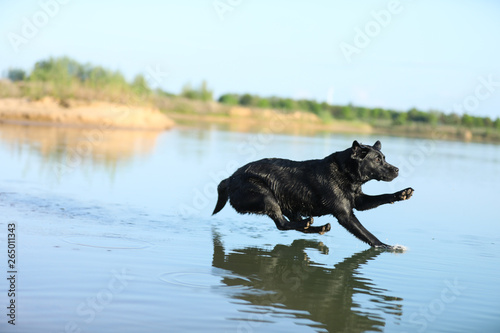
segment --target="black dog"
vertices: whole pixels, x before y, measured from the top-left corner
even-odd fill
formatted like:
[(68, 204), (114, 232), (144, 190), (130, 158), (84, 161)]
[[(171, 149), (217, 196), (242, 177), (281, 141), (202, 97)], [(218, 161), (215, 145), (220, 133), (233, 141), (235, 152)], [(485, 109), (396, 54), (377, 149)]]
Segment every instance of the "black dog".
[(381, 150), (381, 144), (378, 140), (373, 146), (361, 145), (355, 140), (351, 148), (332, 154), (321, 160), (311, 160), (299, 162), (283, 159), (264, 159), (250, 163), (240, 168), (231, 176), (218, 184), (218, 200), (213, 214), (219, 212), (225, 205), (228, 199), (238, 213), (251, 213), (268, 215), (275, 223), (279, 230), (295, 230), (307, 233), (325, 233), (331, 229), (329, 223), (319, 227), (312, 227), (313, 217), (331, 214), (337, 218), (339, 223), (355, 236), (373, 247), (392, 248), (388, 245), (383, 243), (367, 230), (362, 225), (353, 213), (353, 209), (364, 210), (374, 208), (380, 205), (408, 199), (412, 196), (414, 190), (410, 188), (391, 194), (373, 196), (365, 195), (360, 187), (371, 179), (390, 181), (397, 177), (399, 169), (386, 162)]

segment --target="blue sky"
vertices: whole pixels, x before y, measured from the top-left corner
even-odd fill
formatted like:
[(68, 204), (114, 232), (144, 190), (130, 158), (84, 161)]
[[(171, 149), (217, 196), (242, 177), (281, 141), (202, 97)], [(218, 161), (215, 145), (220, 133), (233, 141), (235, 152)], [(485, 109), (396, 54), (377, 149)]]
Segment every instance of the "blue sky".
[(133, 1), (32, 0), (13, 2), (0, 0), (0, 71), (12, 67), (31, 68), (36, 61), (53, 56), (67, 55), (77, 60), (120, 70), (129, 78), (152, 69), (161, 71), (161, 88), (177, 93), (186, 82), (197, 84), (205, 79), (217, 95), (230, 92), (312, 99), (338, 104), (352, 103), (356, 105), (406, 110), (412, 107), (495, 117), (500, 116), (500, 1), (490, 0), (467, 1), (423, 0), (353, 1), (253, 0)]

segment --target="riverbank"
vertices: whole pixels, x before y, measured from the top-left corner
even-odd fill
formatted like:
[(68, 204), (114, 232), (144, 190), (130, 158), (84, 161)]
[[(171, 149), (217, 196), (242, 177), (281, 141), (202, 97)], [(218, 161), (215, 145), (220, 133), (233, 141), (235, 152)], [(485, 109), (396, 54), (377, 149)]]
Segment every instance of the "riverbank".
[(375, 134), (393, 136), (468, 142), (476, 142), (500, 144), (500, 133), (493, 131), (487, 131), (483, 129), (472, 129), (463, 127), (444, 125), (438, 125), (434, 126), (426, 124), (395, 125), (391, 123), (376, 122), (372, 123), (334, 119), (324, 120), (312, 113), (300, 111), (288, 112), (282, 112), (278, 110), (237, 106), (230, 106), (215, 102), (202, 102), (175, 97), (168, 99), (167, 103), (161, 106), (162, 110), (180, 126), (208, 127), (214, 125), (223, 130), (243, 132), (270, 132), (297, 135), (315, 135), (321, 133), (336, 133)]
[(224, 113), (206, 113), (202, 114), (198, 113), (169, 112), (168, 115), (180, 126), (190, 126), (203, 127), (216, 126), (220, 129), (238, 132), (252, 132), (281, 133), (295, 135), (314, 135), (322, 132), (339, 133), (356, 133), (369, 134), (373, 132), (372, 126), (363, 123), (342, 121), (338, 120), (327, 123), (322, 122), (320, 118), (315, 115), (305, 112), (299, 112), (285, 113), (269, 109), (256, 109), (240, 107), (231, 107)]
[(216, 126), (224, 130), (242, 132), (263, 132), (282, 133), (294, 135), (315, 135), (321, 133), (339, 133), (376, 134), (395, 136), (469, 142), (479, 142), (500, 144), (500, 132), (445, 125), (432, 126), (427, 124), (395, 125), (391, 123), (351, 121), (332, 118), (325, 120), (310, 112), (300, 111), (284, 112), (276, 109), (236, 106), (210, 101), (202, 101), (173, 96), (172, 97), (150, 98), (134, 105), (109, 101), (101, 101), (78, 99), (60, 100), (47, 96), (37, 100), (31, 100), (20, 97), (0, 98), (0, 123), (30, 124), (56, 126), (113, 128), (143, 130), (166, 130), (176, 125), (202, 127)]
[(32, 101), (24, 98), (6, 98), (0, 99), (0, 123), (35, 124), (41, 124), (84, 127), (115, 128), (141, 130), (163, 130), (168, 129), (174, 126), (174, 121), (156, 108), (143, 106), (133, 106), (101, 101), (67, 100), (63, 102), (57, 100), (51, 97), (45, 97), (41, 99)]

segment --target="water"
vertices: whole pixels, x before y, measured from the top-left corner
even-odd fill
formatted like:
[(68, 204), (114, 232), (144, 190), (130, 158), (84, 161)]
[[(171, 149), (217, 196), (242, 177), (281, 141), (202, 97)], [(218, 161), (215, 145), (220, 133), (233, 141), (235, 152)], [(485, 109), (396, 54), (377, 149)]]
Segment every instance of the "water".
[[(500, 182), (500, 146), (356, 135), (318, 134), (314, 136), (290, 136), (266, 131), (259, 133), (239, 133), (210, 128), (179, 128), (162, 133), (107, 131), (103, 133), (96, 130), (2, 125), (0, 129), (0, 159), (3, 165), (0, 180), (0, 241), (2, 269), (6, 277), (8, 223), (16, 227), (16, 326), (8, 325), (9, 283), (5, 278), (0, 281), (1, 301), (0, 332), (408, 332), (500, 332), (500, 226), (498, 214), (498, 186)], [(210, 216), (216, 201), (215, 188), (219, 181), (244, 163), (263, 157), (280, 157), (298, 160), (322, 157), (349, 146), (354, 139), (371, 145), (380, 138), (387, 161), (401, 168), (400, 176), (391, 183), (377, 182), (366, 184), (364, 191), (369, 194), (393, 192), (411, 186), (416, 191), (411, 200), (356, 213), (362, 223), (384, 243), (405, 245), (405, 253), (382, 252), (370, 249), (338, 225), (332, 217), (316, 218), (315, 224), (332, 222), (332, 231), (322, 236), (278, 231), (267, 217), (237, 214), (228, 204), (218, 215)]]

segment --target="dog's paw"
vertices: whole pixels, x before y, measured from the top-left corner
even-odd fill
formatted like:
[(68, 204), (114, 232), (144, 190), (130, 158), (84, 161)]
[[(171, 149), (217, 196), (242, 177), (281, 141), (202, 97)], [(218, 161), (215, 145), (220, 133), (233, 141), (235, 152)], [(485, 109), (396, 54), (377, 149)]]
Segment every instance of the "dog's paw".
[(414, 191), (412, 188), (408, 188), (406, 189), (405, 189), (396, 193), (396, 197), (398, 201), (408, 200), (413, 195)]
[(318, 228), (321, 228), (319, 232), (318, 233), (322, 235), (323, 234), (331, 230), (331, 226), (330, 223), (328, 223)]
[(313, 217), (310, 217), (306, 218), (302, 220), (303, 226), (304, 228), (308, 228), (309, 227), (313, 224), (314, 220)]
[(385, 251), (396, 253), (402, 253), (406, 252), (407, 248), (405, 246), (401, 245), (397, 245), (393, 246), (382, 243), (382, 244), (374, 246), (375, 249)]
[(373, 247), (380, 250), (389, 250), (389, 251), (393, 249), (393, 246), (386, 244), (382, 243), (374, 246)]

